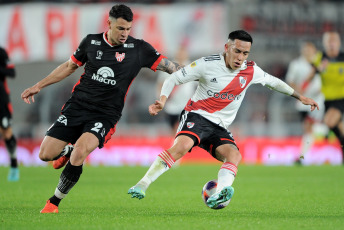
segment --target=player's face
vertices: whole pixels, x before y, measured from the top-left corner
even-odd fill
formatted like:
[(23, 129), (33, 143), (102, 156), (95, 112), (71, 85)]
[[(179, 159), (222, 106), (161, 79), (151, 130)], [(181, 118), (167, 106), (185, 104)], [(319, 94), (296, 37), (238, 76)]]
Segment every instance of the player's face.
[(242, 63), (247, 59), (250, 51), (251, 46), (251, 42), (242, 41), (242, 40), (235, 39), (234, 41), (229, 40), (229, 42), (225, 44), (225, 58), (226, 66), (231, 69), (235, 70), (241, 67)]
[(340, 39), (339, 34), (334, 32), (328, 32), (324, 34), (323, 39), (323, 44), (326, 54), (330, 57), (337, 57), (340, 51), (341, 42)]
[(131, 29), (132, 23), (133, 22), (129, 22), (121, 18), (117, 18), (119, 19), (109, 20), (108, 21), (109, 28), (108, 35), (108, 39), (111, 43), (115, 45), (119, 45), (124, 44), (128, 37)]

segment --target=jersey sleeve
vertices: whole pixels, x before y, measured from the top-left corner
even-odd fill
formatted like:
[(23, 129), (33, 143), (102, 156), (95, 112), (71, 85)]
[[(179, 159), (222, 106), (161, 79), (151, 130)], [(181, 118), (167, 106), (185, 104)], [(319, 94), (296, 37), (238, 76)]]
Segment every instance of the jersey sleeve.
[(269, 80), (271, 75), (262, 70), (259, 66), (255, 65), (254, 68), (254, 73), (252, 83), (255, 84), (262, 84), (264, 87), (266, 83), (267, 84)]
[(193, 81), (200, 79), (203, 73), (204, 64), (204, 60), (200, 59), (197, 59), (199, 60), (193, 62), (187, 66), (170, 75), (164, 82), (161, 92), (160, 96), (164, 95), (168, 98), (174, 87), (177, 85), (183, 84), (188, 82)]
[(254, 83), (259, 83), (271, 89), (287, 95), (291, 95), (294, 93), (294, 89), (292, 88), (287, 84), (283, 81), (274, 76), (267, 73), (257, 66), (255, 66), (254, 76), (253, 81), (254, 79)]
[(176, 79), (176, 81), (178, 85), (186, 83), (191, 81), (195, 81), (200, 79), (203, 75), (205, 62), (203, 58), (202, 58), (195, 61), (184, 67), (178, 71), (173, 74)]
[(166, 57), (162, 55), (148, 43), (142, 40), (141, 49), (139, 49), (139, 56), (140, 62), (143, 68), (144, 67), (149, 68), (155, 71), (161, 60)]
[(88, 42), (87, 41), (89, 40), (87, 35), (81, 42), (76, 50), (71, 57), (70, 57), (72, 61), (80, 67), (81, 66), (85, 64), (87, 60), (87, 53), (86, 51)]

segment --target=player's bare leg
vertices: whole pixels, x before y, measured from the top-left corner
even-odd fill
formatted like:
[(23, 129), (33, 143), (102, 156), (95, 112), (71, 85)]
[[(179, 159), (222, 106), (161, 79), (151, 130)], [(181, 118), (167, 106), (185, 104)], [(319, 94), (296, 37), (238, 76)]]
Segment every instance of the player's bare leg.
[(57, 158), (60, 154), (64, 148), (68, 143), (68, 142), (63, 141), (53, 137), (47, 136), (45, 136), (40, 147), (39, 158), (43, 161), (51, 161)]
[(175, 162), (183, 156), (191, 149), (194, 144), (193, 140), (189, 137), (181, 135), (176, 138), (173, 146), (169, 149), (165, 150), (161, 153), (158, 156), (152, 164), (145, 175), (136, 185), (132, 187), (128, 190), (128, 194), (130, 194), (132, 198), (136, 198), (141, 199), (145, 197), (145, 193), (150, 184), (156, 180), (160, 176), (165, 172), (170, 169)]

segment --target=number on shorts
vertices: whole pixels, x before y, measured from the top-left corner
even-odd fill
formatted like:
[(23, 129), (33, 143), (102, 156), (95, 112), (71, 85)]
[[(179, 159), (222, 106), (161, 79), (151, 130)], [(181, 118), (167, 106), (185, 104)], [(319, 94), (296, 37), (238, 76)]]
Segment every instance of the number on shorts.
[(95, 124), (95, 128), (94, 126), (91, 130), (97, 132), (98, 133), (103, 126), (104, 125), (100, 122), (96, 122)]

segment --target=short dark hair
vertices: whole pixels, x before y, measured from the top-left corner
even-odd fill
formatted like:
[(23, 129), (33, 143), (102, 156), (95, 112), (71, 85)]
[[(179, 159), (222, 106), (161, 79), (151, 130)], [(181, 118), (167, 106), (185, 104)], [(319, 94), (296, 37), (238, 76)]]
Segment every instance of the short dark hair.
[(244, 41), (249, 42), (252, 44), (253, 44), (253, 40), (250, 34), (247, 32), (243, 30), (235, 30), (237, 31), (232, 31), (230, 34), (229, 32), (228, 39), (234, 41), (236, 39)]
[(114, 5), (109, 12), (109, 16), (115, 18), (115, 19), (122, 18), (127, 21), (130, 22), (133, 20), (133, 15), (132, 11), (128, 6), (121, 4), (116, 4), (118, 5)]

